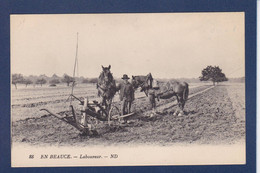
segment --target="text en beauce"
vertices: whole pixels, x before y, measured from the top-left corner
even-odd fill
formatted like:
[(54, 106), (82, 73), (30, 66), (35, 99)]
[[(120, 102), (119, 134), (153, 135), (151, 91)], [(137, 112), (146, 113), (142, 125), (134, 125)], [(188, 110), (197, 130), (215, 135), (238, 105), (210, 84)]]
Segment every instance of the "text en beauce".
[(71, 159), (72, 158), (70, 154), (52, 154), (50, 155), (41, 155), (41, 159), (48, 159), (46, 158), (53, 159)]

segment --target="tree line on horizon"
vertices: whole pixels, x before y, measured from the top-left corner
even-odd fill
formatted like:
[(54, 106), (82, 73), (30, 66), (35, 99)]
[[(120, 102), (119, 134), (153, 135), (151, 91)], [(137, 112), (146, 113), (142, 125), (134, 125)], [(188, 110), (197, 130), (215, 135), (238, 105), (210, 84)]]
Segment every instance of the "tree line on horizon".
[(75, 82), (84, 83), (93, 83), (91, 84), (97, 83), (97, 78), (92, 78), (78, 77), (74, 77), (74, 78), (66, 74), (65, 74), (61, 77), (60, 77), (55, 74), (54, 74), (50, 77), (46, 76), (45, 74), (37, 76), (33, 75), (28, 76), (24, 76), (21, 74), (19, 74), (15, 73), (17, 74), (12, 74), (12, 80), (11, 78), (12, 83), (15, 87), (17, 90), (17, 84), (24, 84), (27, 88), (27, 86), (33, 84), (35, 87), (35, 85), (39, 85), (41, 86), (45, 84), (49, 84), (49, 86), (55, 86), (58, 84), (67, 84), (65, 85), (69, 86), (74, 83), (75, 85)]
[[(57, 86), (55, 85), (65, 83), (68, 87), (71, 84), (83, 83), (87, 84), (88, 83), (93, 84), (97, 83), (98, 79), (99, 78), (94, 78), (76, 77), (74, 78), (66, 74), (65, 74), (61, 77), (60, 77), (55, 74), (54, 74), (50, 77), (46, 76), (45, 74), (37, 76), (33, 75), (28, 76), (28, 77), (24, 76), (21, 74), (12, 74), (12, 83), (15, 87), (17, 90), (17, 84), (23, 84), (27, 87), (29, 85), (33, 84), (34, 86), (37, 85), (49, 84), (49, 86)], [(168, 79), (156, 79), (159, 81), (170, 81), (172, 80), (185, 81), (189, 83), (197, 83), (203, 81), (211, 81), (213, 84), (226, 81), (235, 82), (245, 82), (245, 77), (237, 78), (232, 78), (228, 79), (226, 76), (218, 66), (208, 66), (202, 70), (201, 75), (200, 77), (196, 78), (188, 78)], [(120, 78), (115, 78), (116, 82), (119, 82)]]

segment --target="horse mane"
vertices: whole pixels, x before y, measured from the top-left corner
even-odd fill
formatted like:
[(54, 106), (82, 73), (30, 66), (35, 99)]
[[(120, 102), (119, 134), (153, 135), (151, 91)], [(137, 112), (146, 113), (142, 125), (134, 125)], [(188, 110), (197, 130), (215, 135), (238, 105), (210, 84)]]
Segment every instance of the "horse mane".
[(148, 87), (152, 88), (153, 78), (151, 73), (149, 73), (146, 77), (146, 83), (150, 86)]
[(153, 80), (152, 74), (150, 72), (146, 77), (146, 79), (147, 83), (150, 79), (150, 82), (154, 81)]
[(103, 83), (101, 82), (104, 81), (104, 74), (105, 73), (101, 72), (98, 78), (98, 83), (99, 85)]
[(147, 76), (147, 78), (153, 79), (152, 74), (150, 72)]
[(99, 76), (98, 78), (101, 80), (105, 79), (104, 78), (104, 72), (102, 71)]
[(112, 73), (107, 74), (109, 75), (109, 78), (112, 82), (114, 79)]

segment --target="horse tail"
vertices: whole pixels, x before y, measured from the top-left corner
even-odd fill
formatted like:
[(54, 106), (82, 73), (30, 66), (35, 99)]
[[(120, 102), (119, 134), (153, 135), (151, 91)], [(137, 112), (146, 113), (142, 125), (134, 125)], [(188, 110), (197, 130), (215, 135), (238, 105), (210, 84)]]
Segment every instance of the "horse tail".
[(183, 97), (185, 101), (188, 99), (189, 91), (189, 87), (187, 83), (185, 86), (185, 88), (183, 93)]

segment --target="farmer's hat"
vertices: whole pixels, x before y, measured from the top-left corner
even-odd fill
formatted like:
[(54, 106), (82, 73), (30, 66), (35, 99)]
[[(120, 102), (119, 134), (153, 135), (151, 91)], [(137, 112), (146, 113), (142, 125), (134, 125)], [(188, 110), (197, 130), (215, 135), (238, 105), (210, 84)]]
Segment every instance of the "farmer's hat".
[(128, 74), (124, 74), (122, 78), (123, 79), (131, 79), (126, 75)]

